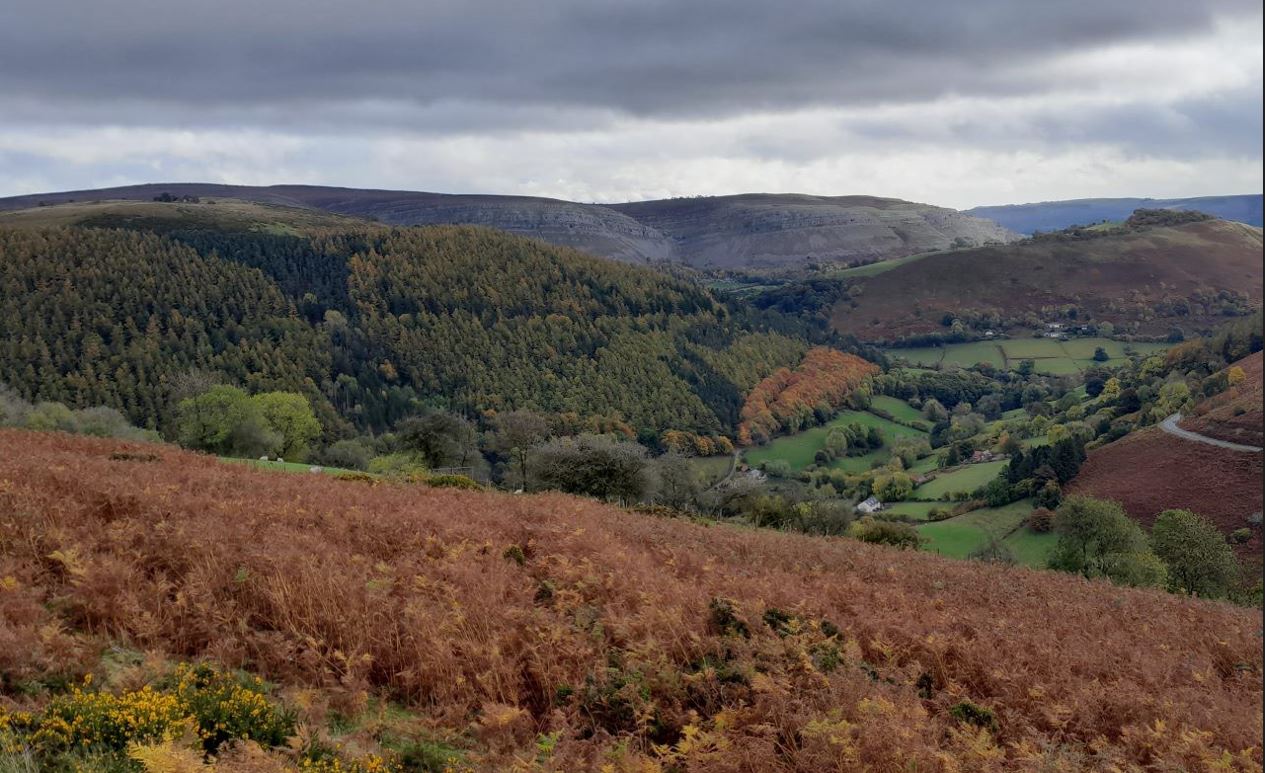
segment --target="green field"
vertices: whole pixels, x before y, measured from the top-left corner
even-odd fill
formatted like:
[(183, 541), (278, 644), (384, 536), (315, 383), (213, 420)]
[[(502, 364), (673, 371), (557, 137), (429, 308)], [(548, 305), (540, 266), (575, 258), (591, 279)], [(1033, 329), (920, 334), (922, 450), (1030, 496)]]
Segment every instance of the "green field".
[(1004, 542), (1010, 549), (1019, 563), (1029, 566), (1044, 568), (1050, 554), (1053, 550), (1058, 540), (1058, 536), (1052, 532), (1038, 533), (1025, 527), (1021, 527), (1005, 538)]
[(844, 269), (831, 274), (831, 278), (847, 278), (868, 277), (884, 273), (900, 266), (910, 263), (919, 261), (929, 257), (948, 254), (954, 250), (940, 250), (938, 251), (919, 253), (898, 258), (880, 261), (875, 263)]
[[(745, 451), (746, 463), (757, 467), (763, 463), (778, 459), (786, 460), (793, 471), (799, 471), (813, 463), (815, 454), (824, 444), (827, 436), (832, 428), (854, 423), (877, 427), (883, 432), (885, 444), (902, 437), (922, 437), (925, 433), (866, 412), (848, 410), (842, 412), (828, 423), (791, 435), (779, 437), (762, 446)], [(865, 455), (837, 460), (832, 467), (853, 472), (868, 470), (876, 460), (886, 461), (890, 454), (886, 448)]]
[(357, 471), (340, 468), (322, 466), (309, 463), (283, 462), (225, 457), (219, 457), (222, 462), (251, 465), (262, 469), (295, 473), (310, 473), (312, 467), (318, 467), (320, 472), (328, 474), (353, 473)]
[[(1025, 499), (999, 508), (982, 508), (948, 520), (918, 526), (917, 531), (925, 539), (924, 549), (954, 558), (966, 558), (973, 551), (985, 545), (993, 538), (1002, 539), (1020, 527), (1032, 509), (1030, 500)], [(1029, 565), (1044, 565), (1044, 557), (1035, 543), (1021, 545), (1027, 560), (1019, 559), (1022, 563), (1037, 562)]]
[(970, 492), (996, 478), (999, 472), (1009, 463), (1005, 460), (965, 465), (951, 472), (939, 474), (936, 478), (915, 489), (913, 495), (916, 499), (934, 500), (947, 493)]
[(894, 397), (883, 395), (876, 395), (871, 400), (871, 407), (884, 411), (900, 421), (914, 422), (929, 432), (930, 425), (919, 410), (914, 408), (904, 401)]
[(1049, 445), (1050, 443), (1048, 435), (1042, 435), (1021, 439), (1020, 444), (1026, 449), (1041, 446)]
[(700, 483), (705, 486), (712, 486), (728, 473), (731, 465), (731, 457), (727, 455), (707, 457), (693, 457), (689, 459), (689, 463), (697, 475)]
[(934, 471), (938, 469), (941, 456), (939, 453), (934, 453), (917, 461), (909, 470), (910, 473), (924, 474)]
[(1102, 364), (1110, 366), (1127, 358), (1126, 347), (1140, 355), (1166, 350), (1170, 345), (1163, 343), (1130, 343), (1101, 338), (1074, 338), (1066, 341), (1044, 338), (1016, 338), (953, 344), (937, 347), (893, 348), (886, 351), (891, 358), (902, 358), (915, 365), (957, 364), (967, 368), (983, 361), (996, 367), (1015, 369), (1023, 359), (1032, 359), (1037, 372), (1052, 375), (1063, 375), (1075, 373), (1097, 364), (1092, 358), (1096, 348), (1102, 347), (1111, 358)]
[(898, 502), (885, 505), (880, 514), (893, 514), (905, 516), (918, 520), (926, 520), (930, 511), (935, 508), (947, 508), (952, 506), (947, 503), (933, 502), (912, 502)]

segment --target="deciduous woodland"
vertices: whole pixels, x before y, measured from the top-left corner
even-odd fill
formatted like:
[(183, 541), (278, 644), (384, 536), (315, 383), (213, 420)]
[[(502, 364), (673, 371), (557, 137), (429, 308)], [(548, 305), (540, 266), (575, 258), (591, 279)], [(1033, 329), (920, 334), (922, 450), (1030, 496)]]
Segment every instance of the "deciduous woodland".
[(1077, 576), (974, 563), (832, 539), (655, 518), (560, 494), (514, 496), (256, 471), (164, 446), (3, 429), (0, 445), (0, 666), (11, 711), (24, 686), (74, 681), (103, 666), (112, 645), (179, 659), (208, 658), (277, 681), (315, 744), (329, 719), (343, 750), (370, 754), (387, 742), (384, 723), (356, 719), (385, 701), (448, 746), (451, 769), (752, 771), (1261, 770), (1261, 611), (1081, 579)]

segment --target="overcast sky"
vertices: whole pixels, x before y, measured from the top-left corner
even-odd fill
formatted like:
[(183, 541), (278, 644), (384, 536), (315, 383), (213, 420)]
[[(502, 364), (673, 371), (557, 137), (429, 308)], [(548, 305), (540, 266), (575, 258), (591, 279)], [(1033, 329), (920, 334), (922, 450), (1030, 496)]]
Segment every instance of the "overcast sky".
[(1258, 192), (1262, 189), (1262, 24), (1260, 0), (786, 0), (536, 0), (197, 0), (7, 0), (0, 29), (0, 195), (150, 182), (304, 183), (454, 192), (531, 194), (600, 202), (751, 191), (886, 195), (955, 207), (1095, 196), (1181, 196)]

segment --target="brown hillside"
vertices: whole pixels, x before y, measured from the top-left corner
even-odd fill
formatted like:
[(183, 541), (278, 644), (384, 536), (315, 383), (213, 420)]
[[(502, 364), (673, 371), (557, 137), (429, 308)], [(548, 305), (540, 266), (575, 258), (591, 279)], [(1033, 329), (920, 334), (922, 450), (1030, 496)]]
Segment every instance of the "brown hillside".
[(1265, 433), (1265, 418), (1262, 414), (1262, 402), (1265, 398), (1263, 391), (1262, 364), (1262, 352), (1257, 352), (1229, 366), (1227, 372), (1236, 367), (1241, 368), (1244, 374), (1244, 380), (1221, 393), (1197, 403), (1190, 416), (1181, 421), (1181, 427), (1215, 438), (1248, 445), (1262, 446)]
[[(1230, 290), (1245, 293), (1258, 306), (1262, 295), (1262, 240), (1260, 230), (1228, 221), (1208, 221), (1084, 239), (1042, 239), (1001, 246), (948, 252), (905, 263), (884, 272), (857, 279), (862, 289), (852, 302), (845, 301), (837, 306), (832, 319), (837, 329), (867, 339), (891, 339), (902, 335), (942, 331), (943, 313), (964, 310), (995, 311), (1006, 317), (1076, 302), (1096, 320), (1119, 323), (1135, 319), (1162, 299), (1187, 299), (1199, 290)], [(1215, 308), (1201, 314), (1154, 317), (1144, 322), (1143, 332), (1164, 332), (1173, 323), (1189, 328), (1211, 326), (1223, 319)]]
[[(562, 495), (521, 496), (436, 490), (256, 471), (179, 450), (62, 435), (0, 431), (0, 658), (0, 686), (78, 669), (93, 661), (108, 639), (168, 655), (211, 658), (331, 694), (384, 693), (466, 739), (473, 767), (483, 770), (896, 771), (1084, 770), (1261, 769), (1261, 612), (1149, 591), (1129, 590), (1053, 573), (961, 562), (851, 542), (657, 519)], [(994, 712), (995, 732), (976, 728), (962, 700)], [(559, 733), (552, 752), (537, 744), (539, 733)]]
[[(1248, 525), (1249, 516), (1262, 510), (1262, 454), (1233, 451), (1179, 438), (1151, 426), (1093, 451), (1071, 485), (1070, 492), (1119, 501), (1130, 515), (1149, 528), (1159, 513), (1166, 509), (1188, 509), (1209, 519), (1227, 534)], [(1239, 555), (1259, 563), (1262, 553), (1262, 534), (1258, 524), (1250, 541), (1234, 548)]]

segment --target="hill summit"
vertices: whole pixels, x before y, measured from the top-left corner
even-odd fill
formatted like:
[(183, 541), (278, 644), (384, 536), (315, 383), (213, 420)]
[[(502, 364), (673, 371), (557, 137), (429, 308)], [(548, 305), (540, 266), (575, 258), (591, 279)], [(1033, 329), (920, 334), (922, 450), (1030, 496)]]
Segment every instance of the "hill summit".
[(399, 225), (464, 224), (491, 227), (618, 260), (639, 263), (670, 261), (701, 268), (797, 269), (815, 263), (852, 264), (953, 247), (1009, 242), (1017, 236), (992, 222), (949, 209), (895, 199), (866, 196), (817, 196), (798, 194), (746, 194), (730, 196), (679, 198), (612, 205), (592, 204), (527, 196), (466, 195), (291, 185), (262, 187), (193, 183), (164, 183), (0, 198), (0, 211), (30, 208), (42, 205), (115, 199), (148, 201), (158, 197), (230, 198), (318, 210)]

